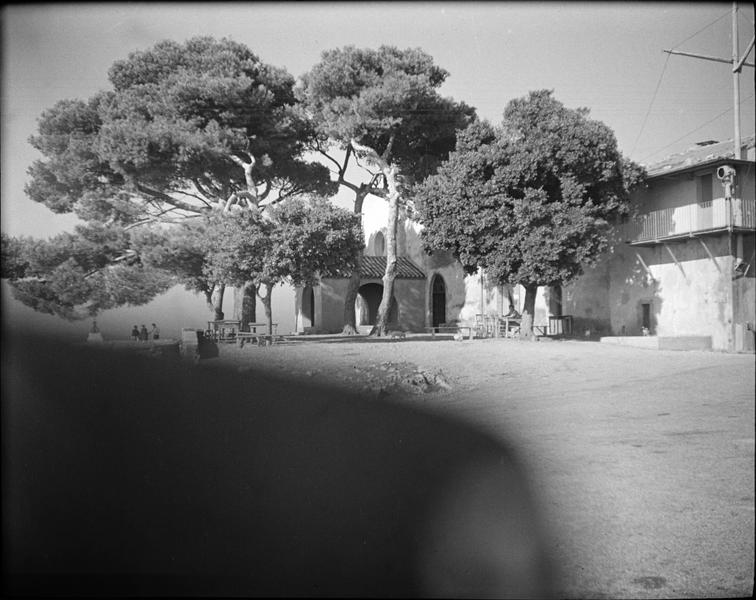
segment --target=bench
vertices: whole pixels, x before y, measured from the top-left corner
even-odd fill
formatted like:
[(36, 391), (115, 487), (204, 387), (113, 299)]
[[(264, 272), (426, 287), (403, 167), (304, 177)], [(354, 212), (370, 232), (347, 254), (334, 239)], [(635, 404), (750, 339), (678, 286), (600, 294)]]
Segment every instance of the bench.
[(430, 333), (434, 338), (436, 333), (449, 333), (454, 334), (467, 332), (468, 339), (473, 340), (473, 327), (469, 326), (460, 326), (454, 325), (452, 326), (444, 326), (426, 327), (425, 330)]
[(207, 328), (205, 332), (205, 337), (217, 343), (224, 342), (233, 342), (240, 327), (240, 320), (216, 320), (216, 321), (207, 321)]
[(283, 339), (283, 336), (277, 335), (277, 323), (272, 323), (273, 334), (258, 332), (258, 328), (263, 328), (267, 331), (268, 323), (248, 323), (249, 331), (240, 331), (236, 332), (236, 341), (239, 347), (243, 348), (246, 342), (256, 342), (258, 346), (270, 345)]
[(244, 332), (239, 332), (236, 337), (237, 345), (242, 349), (247, 342), (255, 342), (258, 346), (271, 345), (277, 342), (285, 341), (285, 336), (275, 334)]

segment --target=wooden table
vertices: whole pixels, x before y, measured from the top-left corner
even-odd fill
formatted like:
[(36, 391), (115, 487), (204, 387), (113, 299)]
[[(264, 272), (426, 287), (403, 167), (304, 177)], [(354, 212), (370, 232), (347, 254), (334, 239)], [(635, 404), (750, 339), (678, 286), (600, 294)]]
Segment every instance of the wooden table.
[(241, 321), (237, 320), (217, 320), (213, 321), (208, 321), (207, 324), (206, 336), (216, 342), (221, 342), (234, 341), (241, 326)]
[(273, 344), (278, 337), (277, 332), (277, 323), (272, 324), (273, 333), (271, 334), (262, 331), (258, 333), (258, 327), (265, 331), (268, 327), (268, 323), (248, 323), (249, 331), (240, 331), (236, 333), (236, 339), (239, 347), (243, 347), (247, 341), (251, 341), (255, 342), (260, 346)]

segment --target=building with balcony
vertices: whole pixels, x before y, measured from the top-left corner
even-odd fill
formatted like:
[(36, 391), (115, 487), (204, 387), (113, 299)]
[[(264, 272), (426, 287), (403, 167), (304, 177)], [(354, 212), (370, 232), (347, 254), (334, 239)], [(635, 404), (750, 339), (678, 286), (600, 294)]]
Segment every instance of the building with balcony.
[(576, 330), (606, 336), (646, 336), (662, 340), (689, 340), (692, 347), (705, 347), (725, 351), (753, 351), (756, 322), (756, 259), (754, 255), (756, 232), (756, 206), (754, 182), (754, 139), (753, 135), (744, 141), (741, 159), (733, 159), (732, 142), (704, 142), (686, 152), (673, 156), (661, 163), (649, 166), (647, 185), (635, 193), (638, 215), (617, 229), (612, 251), (574, 283), (563, 290), (562, 309), (573, 316)]
[[(753, 351), (756, 322), (756, 207), (754, 177), (754, 136), (744, 140), (743, 160), (734, 160), (731, 142), (704, 143), (649, 167), (646, 186), (635, 193), (636, 216), (614, 230), (611, 250), (572, 284), (559, 288), (541, 287), (536, 301), (534, 324), (543, 326), (562, 315), (570, 315), (573, 334), (611, 340), (635, 340), (651, 347), (708, 348), (724, 351)], [(511, 304), (522, 313), (525, 291), (519, 286), (499, 286), (487, 280), (484, 272), (466, 276), (457, 260), (445, 253), (426, 254), (422, 249), (419, 224), (403, 219), (398, 234), (399, 265), (390, 320), (400, 329), (417, 332), (446, 322), (472, 326), (480, 316), (504, 314)], [(380, 301), (385, 260), (386, 203), (378, 199), (367, 199), (363, 213), (366, 248), (356, 308), (357, 326), (364, 334), (372, 328)], [(296, 332), (340, 332), (344, 323), (344, 301), (348, 279), (322, 279), (316, 286), (295, 289)], [(721, 167), (733, 168), (734, 180), (728, 188), (716, 174)]]

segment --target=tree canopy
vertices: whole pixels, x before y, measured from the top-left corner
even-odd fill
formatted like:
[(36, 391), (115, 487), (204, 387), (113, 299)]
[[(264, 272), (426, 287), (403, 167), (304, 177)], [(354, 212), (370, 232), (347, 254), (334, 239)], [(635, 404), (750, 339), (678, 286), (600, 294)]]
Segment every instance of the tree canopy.
[(38, 311), (71, 320), (93, 316), (104, 310), (127, 304), (143, 304), (175, 283), (175, 279), (168, 273), (144, 264), (133, 250), (128, 249), (129, 241), (123, 230), (116, 227), (92, 223), (76, 226), (73, 233), (66, 232), (44, 241), (31, 238), (3, 238), (3, 276), (10, 280), (14, 297)]
[[(29, 196), (58, 212), (73, 212), (86, 220), (96, 219), (127, 224), (145, 218), (165, 220), (169, 217), (196, 213), (241, 193), (248, 193), (255, 204), (304, 192), (327, 193), (333, 189), (325, 166), (302, 160), (307, 142), (315, 133), (294, 108), (294, 79), (284, 71), (262, 63), (248, 48), (232, 41), (199, 37), (182, 44), (165, 40), (149, 50), (136, 52), (111, 67), (108, 77), (114, 89), (99, 93), (87, 101), (65, 99), (43, 113), (39, 121), (39, 132), (29, 140), (44, 158), (35, 162), (30, 170)], [(254, 164), (249, 181), (239, 161)]]
[[(64, 268), (102, 271), (88, 276), (93, 288), (79, 287), (77, 299), (96, 295), (95, 284), (101, 277), (113, 283), (109, 301), (90, 302), (87, 312), (111, 306), (119, 301), (143, 303), (164, 289), (165, 276), (158, 282), (145, 277), (148, 261), (141, 258), (164, 253), (160, 261), (175, 279), (209, 295), (214, 291), (217, 315), (225, 282), (210, 281), (198, 270), (197, 246), (181, 230), (158, 238), (166, 244), (161, 250), (144, 243), (142, 227), (182, 223), (218, 207), (227, 210), (236, 205), (256, 210), (301, 194), (330, 194), (336, 189), (325, 166), (302, 158), (317, 133), (295, 108), (294, 78), (283, 70), (266, 64), (241, 43), (198, 36), (182, 44), (166, 40), (147, 50), (135, 52), (112, 66), (108, 74), (112, 88), (85, 100), (62, 100), (39, 117), (38, 132), (29, 141), (43, 156), (30, 167), (27, 195), (58, 213), (73, 212), (88, 224), (75, 234), (92, 243), (91, 257), (84, 261), (74, 242), (64, 236), (35, 247), (39, 252), (70, 253), (60, 265), (35, 281), (12, 280), (15, 289), (28, 288), (20, 299), (32, 303), (33, 293), (66, 307), (73, 298), (62, 297)], [(115, 294), (118, 280), (131, 286), (142, 276), (145, 283), (137, 296), (125, 289)], [(83, 232), (97, 232), (101, 226), (100, 239), (87, 238)], [(113, 240), (102, 237), (106, 230)]]
[(347, 47), (323, 52), (321, 59), (303, 78), (300, 95), (322, 140), (328, 140), (347, 150), (354, 142), (371, 149), (398, 168), (406, 184), (421, 179), (431, 172), (454, 146), (457, 130), (467, 125), (474, 114), (474, 108), (440, 95), (438, 90), (450, 73), (435, 64), (431, 56), (419, 49), (401, 49), (382, 45), (378, 50)]
[(527, 289), (525, 307), (532, 317), (537, 286), (565, 284), (580, 274), (585, 266), (592, 264), (609, 243), (610, 223), (630, 212), (629, 186), (637, 182), (641, 173), (640, 168), (621, 157), (613, 132), (605, 124), (589, 118), (587, 109), (569, 109), (554, 98), (551, 91), (541, 90), (512, 101), (506, 107), (502, 124), (498, 128), (480, 120), (459, 134), (455, 149), (435, 174), (427, 178), (416, 190), (415, 202), (426, 248), (452, 251), (469, 274), (481, 267), (486, 270), (487, 276), (498, 283), (521, 284)]
[[(276, 205), (265, 215), (258, 211), (244, 210), (239, 212), (213, 211), (204, 216), (201, 221), (191, 223), (182, 234), (184, 239), (196, 240), (193, 249), (201, 259), (196, 270), (201, 274), (198, 281), (221, 281), (226, 284), (240, 287), (251, 282), (262, 299), (269, 325), (272, 323), (271, 291), (277, 284), (286, 283), (302, 286), (314, 284), (320, 276), (330, 277), (343, 276), (356, 266), (357, 256), (364, 245), (359, 216), (335, 206), (328, 199), (313, 197), (309, 198), (290, 198)], [(259, 294), (261, 287), (266, 289), (266, 295)], [(161, 249), (169, 244), (157, 244)]]
[[(385, 334), (396, 269), (396, 233), (400, 207), (408, 189), (430, 173), (454, 146), (457, 130), (467, 125), (474, 114), (474, 109), (440, 95), (438, 90), (448, 75), (447, 71), (435, 65), (431, 57), (420, 49), (401, 50), (387, 45), (376, 49), (361, 49), (349, 46), (324, 52), (319, 62), (304, 76), (298, 92), (305, 111), (318, 134), (316, 147), (328, 157), (327, 150), (333, 146), (346, 152), (344, 162), (331, 159), (338, 169), (337, 182), (355, 191), (355, 211), (360, 207), (366, 194), (370, 192), (389, 201), (389, 221), (387, 227), (387, 263), (382, 301), (379, 309), (377, 334)], [(358, 186), (345, 180), (346, 167), (353, 156), (371, 175), (370, 186)], [(352, 276), (344, 314), (353, 321), (354, 300), (359, 279)]]

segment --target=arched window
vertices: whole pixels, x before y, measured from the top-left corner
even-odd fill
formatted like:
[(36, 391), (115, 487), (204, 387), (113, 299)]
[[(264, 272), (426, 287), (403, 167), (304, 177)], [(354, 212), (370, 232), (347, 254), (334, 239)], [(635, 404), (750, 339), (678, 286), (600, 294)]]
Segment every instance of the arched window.
[(374, 256), (385, 256), (385, 240), (384, 236), (382, 232), (377, 232), (374, 238)]

